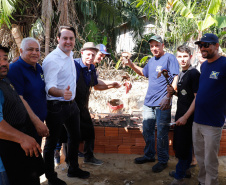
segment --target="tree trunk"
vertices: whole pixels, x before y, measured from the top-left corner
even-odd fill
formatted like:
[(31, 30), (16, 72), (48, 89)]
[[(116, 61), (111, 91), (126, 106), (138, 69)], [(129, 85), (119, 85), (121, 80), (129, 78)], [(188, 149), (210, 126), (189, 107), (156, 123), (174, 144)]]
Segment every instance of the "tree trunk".
[(20, 28), (18, 25), (14, 24), (12, 24), (12, 29), (11, 30), (12, 36), (13, 36), (15, 41), (18, 48), (18, 52), (19, 51), (21, 44), (21, 43), (23, 39), (23, 37), (21, 33)]
[(60, 14), (59, 22), (58, 25), (60, 26), (65, 25), (69, 25), (68, 9), (68, 0), (58, 0), (58, 11)]

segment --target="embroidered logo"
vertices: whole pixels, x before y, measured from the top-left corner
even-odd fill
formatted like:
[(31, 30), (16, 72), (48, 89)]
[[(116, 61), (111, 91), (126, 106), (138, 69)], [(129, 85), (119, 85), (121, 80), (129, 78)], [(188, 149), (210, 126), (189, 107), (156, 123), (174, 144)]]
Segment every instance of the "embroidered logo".
[(181, 92), (182, 95), (186, 95), (187, 94), (186, 90), (183, 89)]
[(161, 71), (162, 67), (163, 66), (157, 66), (156, 68), (156, 72), (161, 72), (162, 70)]
[(218, 77), (220, 73), (221, 72), (212, 71), (209, 78), (214, 79), (218, 79)]
[(40, 76), (43, 81), (44, 81), (44, 76), (41, 72), (40, 75)]

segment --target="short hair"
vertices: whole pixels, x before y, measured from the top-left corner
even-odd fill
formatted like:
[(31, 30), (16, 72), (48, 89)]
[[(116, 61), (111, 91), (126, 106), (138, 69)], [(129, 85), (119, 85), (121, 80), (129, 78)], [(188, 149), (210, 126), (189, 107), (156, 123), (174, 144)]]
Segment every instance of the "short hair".
[(70, 26), (60, 26), (59, 28), (58, 37), (60, 38), (61, 37), (61, 33), (63, 29), (65, 29), (73, 32), (75, 37), (76, 37), (76, 33), (74, 28)]
[(5, 47), (0, 44), (0, 50), (2, 50), (6, 53), (8, 54), (9, 52), (9, 48), (7, 47)]
[(36, 42), (38, 44), (39, 48), (40, 51), (40, 45), (38, 41), (39, 40), (34, 39), (36, 38), (30, 37), (26, 37), (28, 38), (25, 38), (22, 40), (20, 48), (23, 50), (25, 50), (25, 45), (26, 47), (27, 42), (32, 41)]
[(191, 50), (188, 46), (184, 45), (182, 45), (178, 47), (177, 50), (179, 52), (185, 52), (189, 54), (190, 56), (191, 54)]

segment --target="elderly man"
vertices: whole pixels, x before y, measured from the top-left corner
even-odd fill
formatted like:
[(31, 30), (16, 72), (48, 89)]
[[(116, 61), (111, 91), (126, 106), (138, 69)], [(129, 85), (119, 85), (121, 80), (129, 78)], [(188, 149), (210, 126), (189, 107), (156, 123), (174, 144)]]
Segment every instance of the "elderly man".
[(150, 50), (154, 56), (148, 62), (143, 69), (133, 63), (129, 58), (125, 64), (132, 68), (137, 74), (147, 77), (149, 81), (149, 85), (146, 96), (144, 101), (143, 112), (143, 134), (146, 145), (144, 151), (144, 156), (135, 159), (135, 164), (142, 164), (148, 162), (155, 162), (155, 124), (157, 124), (157, 145), (158, 163), (153, 166), (152, 169), (153, 172), (160, 172), (166, 168), (169, 157), (168, 151), (169, 147), (168, 142), (168, 135), (169, 127), (167, 123), (170, 123), (171, 119), (170, 96), (167, 92), (167, 83), (163, 75), (157, 78), (158, 74), (164, 69), (168, 71), (169, 77), (168, 79), (169, 83), (176, 82), (177, 76), (179, 73), (179, 65), (177, 60), (175, 56), (169, 53), (165, 53), (163, 49), (164, 45), (161, 36), (156, 35), (149, 38)]
[[(100, 165), (104, 163), (102, 161), (95, 158), (93, 153), (94, 147), (94, 143), (95, 137), (94, 128), (89, 111), (88, 105), (90, 93), (93, 86), (95, 90), (104, 90), (112, 88), (118, 88), (122, 85), (116, 82), (106, 82), (97, 79), (96, 70), (94, 64), (94, 60), (96, 59), (96, 55), (99, 50), (92, 42), (86, 42), (81, 50), (81, 58), (74, 59), (75, 63), (77, 72), (77, 82), (76, 97), (75, 99), (77, 103), (80, 110), (81, 137), (84, 142), (85, 140), (84, 150), (85, 154), (84, 155), (84, 163), (87, 163), (95, 165)], [(100, 49), (104, 49), (101, 45)]]
[(200, 41), (195, 42), (198, 46), (202, 55), (202, 57), (207, 59), (201, 66), (201, 72), (199, 84), (199, 88), (197, 94), (195, 104), (195, 110), (193, 128), (192, 132), (193, 134), (193, 139), (194, 151), (199, 167), (199, 174), (198, 176), (199, 184), (204, 185), (218, 185), (218, 153), (219, 149), (222, 130), (224, 123), (225, 119), (224, 115), (225, 111), (226, 99), (226, 57), (220, 56), (218, 52), (219, 46), (219, 41), (217, 36), (211, 33), (207, 33), (203, 35)]
[(69, 167), (67, 177), (89, 178), (90, 173), (82, 170), (79, 168), (78, 159), (78, 151), (80, 135), (80, 125), (79, 110), (77, 105), (74, 99), (76, 94), (76, 71), (73, 59), (73, 50), (75, 43), (75, 30), (73, 27), (65, 26), (61, 26), (59, 29), (59, 33), (57, 39), (59, 43), (56, 49), (51, 52), (43, 61), (43, 69), (46, 86), (47, 99), (48, 115), (47, 113), (46, 123), (50, 131), (50, 136), (46, 138), (46, 143), (44, 149), (44, 158), (46, 170), (45, 174), (47, 178), (50, 185), (65, 185), (66, 183), (57, 177), (57, 173), (54, 170), (54, 150), (61, 132), (62, 124), (66, 127), (68, 138), (68, 161)]
[(18, 60), (10, 65), (10, 69), (7, 76), (14, 86), (16, 90), (23, 102), (36, 129), (38, 133), (36, 138), (38, 143), (41, 145), (41, 141), (42, 137), (49, 135), (49, 131), (45, 124), (43, 123), (46, 117), (47, 113), (47, 105), (45, 89), (44, 77), (43, 72), (41, 66), (37, 63), (40, 58), (40, 46), (38, 41), (31, 37), (29, 37), (22, 40), (20, 51), (20, 56)]
[(27, 111), (23, 103), (10, 82), (6, 77), (9, 68), (8, 57), (8, 48), (2, 47), (0, 44), (0, 157), (0, 169), (4, 169), (1, 171), (6, 171), (9, 181), (10, 182), (4, 181), (8, 179), (7, 178), (4, 172), (0, 172), (0, 185), (4, 179), (3, 184), (18, 185), (18, 184), (31, 185), (40, 185), (39, 176), (44, 173), (44, 165), (43, 160), (41, 156), (41, 149), (39, 145), (34, 138), (36, 132), (33, 124), (30, 119)]

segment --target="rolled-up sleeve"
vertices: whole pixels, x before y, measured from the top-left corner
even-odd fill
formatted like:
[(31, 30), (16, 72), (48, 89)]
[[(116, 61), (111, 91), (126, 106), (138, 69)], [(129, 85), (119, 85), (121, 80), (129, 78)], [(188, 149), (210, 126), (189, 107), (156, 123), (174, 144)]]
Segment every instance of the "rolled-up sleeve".
[(46, 93), (48, 94), (49, 89), (53, 87), (56, 87), (57, 89), (58, 80), (57, 76), (60, 69), (60, 68), (57, 63), (53, 60), (44, 60), (42, 67), (43, 69), (44, 77), (46, 86), (45, 87)]

